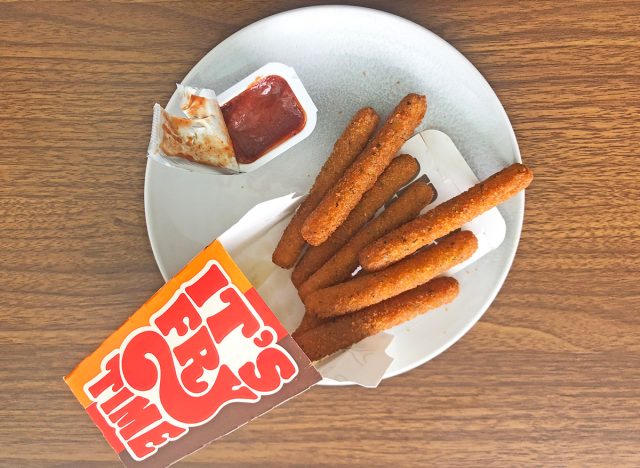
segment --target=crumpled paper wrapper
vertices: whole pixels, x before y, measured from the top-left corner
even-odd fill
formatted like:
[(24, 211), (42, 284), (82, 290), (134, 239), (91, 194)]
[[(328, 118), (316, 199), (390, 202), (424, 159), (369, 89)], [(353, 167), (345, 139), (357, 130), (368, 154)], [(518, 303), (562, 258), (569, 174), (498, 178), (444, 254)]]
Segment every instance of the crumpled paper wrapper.
[[(218, 238), (223, 245), (288, 331), (293, 333), (304, 315), (304, 306), (290, 280), (292, 270), (283, 270), (271, 262), (271, 256), (285, 228), (303, 197), (290, 194), (257, 205)], [(423, 211), (428, 210), (475, 185), (479, 181), (448, 136), (436, 130), (425, 130), (407, 141), (400, 152), (412, 155), (419, 161), (421, 169), (418, 176), (428, 179), (435, 189), (438, 197)], [(382, 333), (366, 339), (345, 350), (318, 362), (316, 366), (327, 384), (341, 385), (354, 384), (372, 388), (379, 384), (394, 359), (385, 352), (394, 338), (390, 334)], [(494, 208), (465, 225), (463, 229), (473, 231), (478, 239), (478, 249), (470, 259), (447, 272), (447, 276), (458, 272), (499, 246), (504, 239), (506, 228), (505, 222), (498, 210)]]

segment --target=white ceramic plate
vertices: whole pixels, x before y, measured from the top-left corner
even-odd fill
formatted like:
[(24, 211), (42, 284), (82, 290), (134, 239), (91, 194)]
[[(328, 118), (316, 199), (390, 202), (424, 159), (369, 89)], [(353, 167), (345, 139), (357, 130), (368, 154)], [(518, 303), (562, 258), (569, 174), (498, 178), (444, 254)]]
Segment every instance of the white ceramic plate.
[[(145, 185), (145, 210), (150, 243), (164, 279), (170, 278), (200, 250), (232, 225), (257, 203), (296, 191), (302, 193), (308, 190), (336, 138), (357, 109), (370, 104), (384, 117), (407, 92), (424, 93), (428, 98), (428, 112), (422, 127), (442, 130), (450, 136), (480, 179), (520, 159), (517, 143), (506, 113), (489, 85), (469, 61), (446, 42), (422, 27), (405, 19), (376, 10), (343, 6), (305, 8), (282, 13), (259, 21), (243, 29), (216, 46), (185, 77), (183, 84), (212, 88), (221, 92), (267, 62), (281, 62), (294, 67), (318, 108), (318, 124), (310, 137), (255, 172), (233, 176), (202, 174), (173, 169), (148, 160)], [(436, 356), (454, 343), (472, 327), (492, 302), (506, 278), (517, 248), (524, 213), (524, 195), (520, 194), (499, 207), (507, 223), (507, 235), (501, 247), (470, 267), (461, 288), (466, 307), (456, 307), (456, 302), (443, 309), (425, 315), (392, 330), (396, 337), (389, 351), (395, 359), (384, 378), (408, 371)], [(177, 111), (175, 101), (167, 105), (169, 111)]]

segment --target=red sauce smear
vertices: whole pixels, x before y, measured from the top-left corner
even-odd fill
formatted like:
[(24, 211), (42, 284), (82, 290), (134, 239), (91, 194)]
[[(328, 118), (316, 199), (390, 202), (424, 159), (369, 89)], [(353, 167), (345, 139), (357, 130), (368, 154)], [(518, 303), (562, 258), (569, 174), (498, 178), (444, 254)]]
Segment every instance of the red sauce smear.
[(285, 79), (276, 75), (270, 75), (259, 79), (244, 91), (223, 105), (221, 109), (233, 144), (237, 161), (242, 164), (248, 164), (254, 162), (273, 148), (297, 134), (304, 128), (306, 121), (306, 115), (293, 91)]

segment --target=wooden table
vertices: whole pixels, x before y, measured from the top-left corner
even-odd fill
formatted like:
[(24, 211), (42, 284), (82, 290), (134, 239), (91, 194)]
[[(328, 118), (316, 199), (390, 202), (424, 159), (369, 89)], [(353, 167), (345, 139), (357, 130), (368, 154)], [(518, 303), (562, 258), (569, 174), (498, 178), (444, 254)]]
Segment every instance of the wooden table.
[[(382, 384), (376, 391), (359, 388), (316, 388), (187, 459), (179, 466), (292, 464), (505, 465), (640, 466), (640, 174), (637, 168), (640, 125), (640, 5), (637, 1), (617, 2), (398, 2), (370, 1), (361, 3), (416, 20), (454, 45), (478, 67), (498, 93), (515, 127), (524, 160), (534, 169), (537, 178), (528, 192), (524, 231), (515, 264), (498, 298), (477, 326), (450, 350), (420, 368)], [(143, 208), (144, 157), (152, 103), (166, 102), (180, 78), (214, 45), (238, 29), (273, 13), (304, 5), (301, 0), (194, 3), (0, 3), (0, 147), (0, 466), (117, 466), (117, 459), (61, 380), (64, 375), (163, 283), (147, 241)]]

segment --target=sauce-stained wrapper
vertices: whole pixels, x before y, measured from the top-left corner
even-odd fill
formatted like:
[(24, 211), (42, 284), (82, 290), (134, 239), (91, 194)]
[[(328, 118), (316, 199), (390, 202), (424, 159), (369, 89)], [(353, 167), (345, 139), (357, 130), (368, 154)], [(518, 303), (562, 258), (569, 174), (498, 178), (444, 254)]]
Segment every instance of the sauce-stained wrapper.
[(305, 390), (320, 380), (318, 373), (219, 241), (213, 241), (159, 290), (95, 351), (81, 362), (65, 379), (70, 388), (121, 460), (127, 467), (158, 467), (167, 466), (216, 439), (230, 432)]
[(154, 105), (151, 136), (148, 151), (149, 157), (165, 165), (189, 169), (204, 164), (221, 173), (236, 173), (240, 170), (234, 154), (233, 145), (216, 96), (213, 90), (185, 86), (178, 84), (177, 88), (180, 98), (180, 108), (186, 117), (172, 115), (158, 104)]

